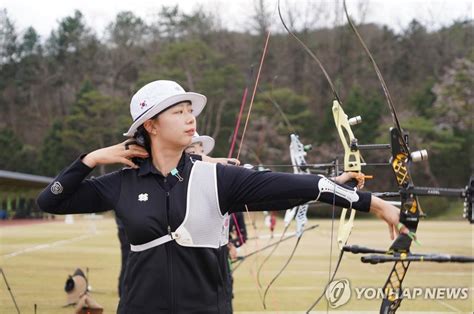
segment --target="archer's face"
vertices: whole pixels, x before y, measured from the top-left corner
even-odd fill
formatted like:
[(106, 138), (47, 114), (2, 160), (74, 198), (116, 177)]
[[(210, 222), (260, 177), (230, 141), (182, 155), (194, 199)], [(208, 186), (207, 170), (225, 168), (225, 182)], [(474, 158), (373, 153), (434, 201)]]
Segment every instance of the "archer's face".
[(166, 146), (176, 147), (182, 149), (190, 145), (191, 141), (196, 129), (196, 122), (191, 103), (187, 102), (183, 102), (171, 107), (158, 115), (158, 116), (153, 122), (153, 127), (156, 132), (154, 135), (158, 141)]
[(192, 154), (205, 155), (204, 153), (204, 149), (202, 143), (203, 142), (195, 142), (197, 143), (193, 143), (190, 145), (185, 149), (186, 153)]

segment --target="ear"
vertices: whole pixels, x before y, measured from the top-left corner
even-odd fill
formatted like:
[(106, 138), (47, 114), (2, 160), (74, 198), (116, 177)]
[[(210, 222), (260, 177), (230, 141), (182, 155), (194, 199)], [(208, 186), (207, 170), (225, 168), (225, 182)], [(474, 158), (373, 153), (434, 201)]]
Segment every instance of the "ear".
[(146, 120), (143, 125), (146, 130), (149, 134), (156, 134), (157, 131), (156, 130), (155, 126), (153, 122), (153, 120), (149, 119), (151, 120)]

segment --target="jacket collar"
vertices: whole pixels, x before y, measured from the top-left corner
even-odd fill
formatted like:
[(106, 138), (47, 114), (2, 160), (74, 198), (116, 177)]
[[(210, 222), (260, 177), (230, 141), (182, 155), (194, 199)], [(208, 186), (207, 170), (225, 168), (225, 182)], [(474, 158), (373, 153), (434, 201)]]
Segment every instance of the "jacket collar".
[[(139, 166), (138, 175), (140, 176), (144, 176), (150, 174), (150, 173), (164, 177), (162, 173), (153, 165), (152, 160), (151, 158), (147, 158), (142, 161)], [(187, 161), (191, 162), (190, 161), (189, 155), (183, 153), (178, 163), (177, 167), (178, 171), (182, 172)]]

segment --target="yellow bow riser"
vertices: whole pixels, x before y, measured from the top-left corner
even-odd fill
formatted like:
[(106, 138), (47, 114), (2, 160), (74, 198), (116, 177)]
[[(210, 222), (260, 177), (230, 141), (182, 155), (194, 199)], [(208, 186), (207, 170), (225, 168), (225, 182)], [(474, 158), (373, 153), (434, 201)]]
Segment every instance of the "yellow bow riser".
[[(361, 162), (362, 158), (359, 150), (352, 151), (350, 146), (355, 137), (352, 131), (348, 116), (344, 111), (339, 101), (335, 100), (334, 99), (332, 109), (333, 115), (336, 128), (341, 139), (342, 144), (344, 148), (344, 171), (361, 172)], [(341, 214), (338, 230), (337, 241), (340, 251), (347, 242), (353, 228), (356, 211), (352, 208), (349, 218), (346, 219), (348, 209), (343, 207)]]

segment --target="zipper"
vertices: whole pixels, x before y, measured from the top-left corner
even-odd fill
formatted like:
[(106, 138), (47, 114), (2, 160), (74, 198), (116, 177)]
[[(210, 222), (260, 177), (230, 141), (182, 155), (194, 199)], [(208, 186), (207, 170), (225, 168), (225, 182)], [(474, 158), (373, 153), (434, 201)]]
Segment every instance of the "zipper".
[[(169, 272), (169, 287), (171, 302), (171, 313), (175, 313), (174, 287), (173, 274), (173, 246), (169, 244), (169, 250), (168, 254), (169, 258), (168, 260), (169, 262), (168, 266)], [(171, 235), (170, 216), (170, 193), (168, 190), (166, 193), (166, 208), (168, 225), (167, 228), (168, 234)], [(165, 177), (165, 181), (166, 183), (166, 179)]]
[(171, 235), (170, 218), (170, 204), (169, 206), (170, 200), (170, 193), (168, 192), (166, 192), (166, 213), (168, 225), (167, 230), (169, 232), (167, 233)]

